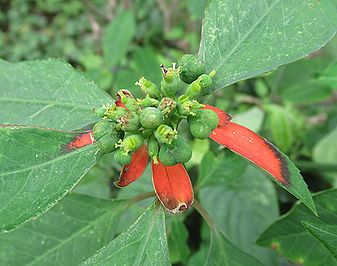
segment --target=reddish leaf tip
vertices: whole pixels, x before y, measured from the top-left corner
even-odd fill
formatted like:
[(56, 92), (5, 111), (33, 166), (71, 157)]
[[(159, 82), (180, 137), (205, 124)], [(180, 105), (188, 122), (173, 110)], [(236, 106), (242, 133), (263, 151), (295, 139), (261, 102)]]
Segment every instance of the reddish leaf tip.
[(94, 143), (95, 141), (95, 140), (92, 134), (92, 133), (91, 129), (90, 131), (78, 134), (78, 135), (74, 137), (72, 141), (69, 142), (66, 146), (66, 151), (69, 152), (83, 147)]
[(286, 160), (279, 150), (266, 140), (247, 128), (230, 121), (227, 125), (219, 126), (210, 134), (210, 138), (218, 143), (227, 147), (231, 150), (246, 158), (266, 171), (274, 177), (278, 181), (285, 186), (290, 187), (290, 173), (288, 168), (288, 164)]
[(131, 163), (127, 165), (124, 165), (121, 172), (119, 180), (115, 182), (116, 186), (121, 188), (126, 186), (140, 178), (145, 170), (148, 162), (148, 155), (147, 144), (143, 144), (137, 151), (133, 153), (131, 161)]

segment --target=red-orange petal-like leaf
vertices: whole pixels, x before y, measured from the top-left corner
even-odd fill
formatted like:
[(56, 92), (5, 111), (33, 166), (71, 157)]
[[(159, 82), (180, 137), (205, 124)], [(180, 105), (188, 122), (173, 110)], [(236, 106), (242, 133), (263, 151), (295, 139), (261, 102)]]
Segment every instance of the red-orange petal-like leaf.
[(201, 108), (204, 109), (208, 109), (213, 111), (218, 115), (219, 121), (219, 125), (225, 125), (229, 122), (230, 122), (232, 118), (229, 114), (218, 108), (210, 105), (205, 104), (205, 107)]
[(178, 213), (184, 211), (189, 208), (192, 204), (194, 199), (193, 196), (193, 190), (191, 182), (187, 172), (182, 164), (180, 163), (173, 166), (166, 166), (160, 162), (156, 164), (152, 161), (152, 176), (154, 188), (158, 198), (166, 209), (173, 214)]
[(79, 133), (72, 141), (67, 144), (66, 149), (69, 152), (83, 147), (94, 143), (95, 141), (92, 134), (92, 133), (91, 129), (90, 131), (82, 133)]
[(115, 185), (119, 187), (124, 187), (135, 181), (141, 177), (146, 168), (148, 161), (148, 152), (147, 145), (143, 144), (137, 151), (133, 153), (131, 163), (127, 165), (124, 165), (121, 172), (119, 181), (115, 182)]
[(286, 161), (276, 147), (263, 138), (247, 128), (232, 122), (230, 122), (226, 125), (217, 127), (210, 135), (210, 138), (216, 142), (227, 147), (231, 150), (246, 158), (272, 175), (281, 183), (286, 186), (290, 186), (290, 175)]

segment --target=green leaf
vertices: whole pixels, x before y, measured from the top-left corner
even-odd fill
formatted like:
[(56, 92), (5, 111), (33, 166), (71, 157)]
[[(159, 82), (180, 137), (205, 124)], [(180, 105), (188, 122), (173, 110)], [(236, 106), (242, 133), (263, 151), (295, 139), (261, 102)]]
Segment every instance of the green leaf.
[(318, 79), (318, 82), (329, 87), (334, 89), (337, 90), (337, 63), (335, 63), (327, 67), (327, 68), (321, 75)]
[(131, 41), (135, 33), (135, 23), (133, 13), (130, 11), (122, 11), (116, 16), (104, 30), (102, 41), (104, 56), (106, 64), (110, 67), (115, 66), (126, 54), (128, 50)]
[[(151, 164), (148, 164), (141, 178), (134, 182), (123, 188), (118, 188), (117, 199), (127, 200), (138, 196), (145, 193), (153, 192), (152, 175)], [(133, 204), (126, 209), (122, 217), (121, 221), (118, 227), (118, 232), (120, 233), (126, 231), (128, 227), (130, 227), (133, 222), (143, 213), (145, 208), (146, 208), (153, 202), (153, 198), (148, 198)]]
[(144, 77), (149, 80), (157, 84), (159, 84), (161, 80), (162, 74), (161, 70), (160, 65), (156, 57), (156, 55), (154, 51), (148, 47), (144, 48), (138, 47), (135, 51), (133, 57), (133, 61), (135, 66), (135, 70), (137, 73), (139, 78), (143, 76)]
[(0, 232), (12, 230), (24, 222), (37, 217), (49, 209), (53, 206), (72, 189), (81, 178), (96, 162), (96, 154), (98, 150), (95, 144), (71, 151), (67, 148), (67, 144), (76, 138), (80, 134), (45, 129), (13, 126), (4, 127), (0, 127), (0, 196)]
[(239, 114), (235, 114), (232, 121), (248, 128), (255, 132), (259, 131), (263, 123), (264, 117), (264, 113), (260, 108), (256, 107), (253, 107), (248, 110), (244, 112)]
[(199, 166), (199, 172), (198, 185), (201, 189), (201, 187), (213, 186), (217, 186), (221, 184), (227, 184), (235, 182), (243, 173), (248, 162), (239, 156), (235, 154), (231, 154), (223, 156), (217, 159), (212, 152), (208, 152), (203, 158)]
[(334, 0), (320, 0), (321, 3), (324, 10), (332, 23), (334, 23), (337, 28), (337, 2)]
[(113, 240), (95, 254), (84, 261), (80, 265), (170, 265), (165, 228), (165, 219), (164, 212), (161, 206), (154, 204), (144, 212), (129, 229)]
[(228, 184), (219, 182), (216, 186), (201, 189), (199, 195), (200, 202), (208, 212), (213, 219), (218, 228), (235, 244), (241, 249), (262, 261), (266, 265), (277, 265), (277, 261), (275, 253), (265, 248), (258, 247), (255, 243), (260, 234), (278, 217), (278, 205), (276, 192), (272, 182), (265, 178), (264, 174), (252, 166), (246, 167), (243, 166), (244, 174), (240, 177), (236, 183)]
[(249, 78), (274, 69), (281, 65), (297, 60), (322, 47), (337, 32), (337, 27), (327, 15), (325, 7), (318, 0), (304, 0), (300, 1), (288, 0), (257, 0), (251, 1), (239, 0), (235, 1), (229, 0), (210, 0), (206, 6), (199, 56), (206, 64), (208, 71), (217, 70), (213, 85), (208, 93), (215, 91), (240, 80)]
[(190, 14), (193, 19), (201, 20), (203, 15), (204, 11), (207, 1), (208, 0), (197, 0), (199, 1), (192, 0), (188, 0), (187, 2), (187, 6)]
[(250, 255), (242, 251), (225, 238), (223, 234), (214, 228), (211, 232), (210, 245), (207, 257), (204, 265), (207, 266), (240, 266), (244, 265), (257, 266), (262, 266), (263, 264), (256, 259)]
[[(313, 161), (318, 163), (329, 164), (329, 163), (334, 164), (336, 163), (337, 151), (337, 126), (336, 128), (327, 134), (328, 135), (323, 136), (315, 146), (313, 150)], [(324, 176), (329, 177), (331, 177), (332, 181), (336, 184), (335, 178), (337, 177), (337, 172), (331, 172), (327, 173), (324, 173)]]
[(270, 143), (269, 144), (277, 153), (278, 158), (282, 161), (282, 164), (286, 167), (287, 175), (289, 179), (289, 185), (285, 185), (278, 180), (272, 175), (268, 172), (261, 168), (260, 169), (264, 171), (269, 178), (270, 178), (281, 187), (300, 200), (317, 216), (317, 211), (313, 200), (307, 185), (304, 180), (300, 173), (300, 171), (292, 161), (288, 157), (288, 156), (283, 153), (276, 147)]
[(126, 202), (120, 201), (103, 200), (76, 194), (71, 194), (66, 197), (57, 205), (45, 214), (35, 221), (30, 221), (20, 228), (8, 234), (0, 234), (0, 264), (9, 266), (24, 265), (76, 265), (110, 241), (116, 232), (115, 231), (121, 213), (125, 210)]
[(328, 265), (330, 266), (337, 265), (337, 262), (333, 256), (308, 232), (304, 228), (301, 224), (301, 221), (332, 224), (337, 224), (337, 190), (330, 190), (318, 193), (313, 197), (318, 210), (319, 218), (315, 216), (301, 203), (296, 204), (293, 209), (269, 227), (261, 236), (257, 243), (262, 246), (274, 248), (278, 253), (291, 259), (298, 263), (308, 266)]
[(120, 69), (116, 74), (114, 82), (114, 89), (113, 93), (116, 93), (119, 89), (126, 88), (132, 93), (134, 97), (143, 98), (145, 94), (141, 91), (140, 87), (135, 85), (135, 83), (139, 80), (140, 76), (134, 70), (127, 68), (125, 69)]
[(295, 112), (294, 112), (289, 108), (274, 104), (269, 104), (264, 106), (267, 113), (266, 127), (269, 132), (270, 130), (272, 140), (271, 141), (284, 152), (287, 153), (292, 149), (296, 140), (297, 140), (299, 128), (299, 122), (303, 119), (301, 119), (300, 115), (295, 116)]
[(312, 58), (308, 59), (300, 60), (290, 64), (281, 67), (266, 77), (267, 82), (274, 92), (274, 94), (279, 94), (283, 101), (298, 104), (308, 104), (324, 100), (331, 95), (331, 90), (329, 87), (323, 86), (317, 82), (317, 76), (326, 68), (329, 63), (329, 60), (324, 60), (321, 58)]
[(172, 216), (171, 220), (167, 227), (168, 227), (167, 232), (168, 230), (168, 242), (169, 252), (171, 263), (177, 263), (179, 262), (186, 263), (190, 252), (189, 249), (187, 242), (188, 238), (188, 232), (183, 222), (176, 216)]
[(308, 232), (312, 234), (318, 241), (322, 243), (335, 258), (337, 258), (337, 225), (324, 224), (320, 223), (315, 223), (303, 221), (302, 223)]
[(99, 107), (103, 104), (111, 103), (112, 99), (102, 91), (92, 82), (88, 80), (80, 73), (75, 70), (68, 64), (60, 60), (50, 59), (51, 60), (30, 61), (19, 63), (10, 63), (0, 60), (0, 124), (10, 124), (31, 125), (62, 130), (72, 130), (82, 128), (97, 121), (98, 117), (93, 111), (93, 107)]

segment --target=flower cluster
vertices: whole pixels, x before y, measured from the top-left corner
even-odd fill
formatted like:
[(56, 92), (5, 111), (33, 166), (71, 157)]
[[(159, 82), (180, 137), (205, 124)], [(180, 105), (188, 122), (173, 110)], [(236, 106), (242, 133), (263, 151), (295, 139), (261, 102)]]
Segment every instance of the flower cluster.
[[(223, 111), (215, 107), (199, 103), (196, 99), (208, 88), (212, 86), (212, 79), (216, 74), (214, 70), (206, 74), (205, 65), (192, 55), (184, 55), (178, 62), (177, 67), (174, 63), (169, 69), (161, 65), (163, 75), (160, 87), (143, 77), (135, 84), (141, 88), (145, 95), (143, 99), (137, 99), (127, 90), (120, 90), (117, 94), (118, 99), (115, 103), (95, 110), (101, 120), (94, 126), (92, 133), (102, 153), (109, 153), (114, 152), (114, 159), (123, 166), (119, 180), (115, 184), (119, 187), (124, 187), (141, 177), (147, 165), (149, 156), (152, 161), (152, 175), (154, 188), (158, 198), (166, 209), (172, 213), (184, 211), (193, 203), (193, 189), (188, 175), (183, 165), (191, 159), (192, 153), (191, 149), (178, 130), (178, 126), (182, 120), (186, 120), (192, 136), (201, 139), (210, 138), (247, 158), (273, 175), (283, 184), (288, 185), (287, 177), (284, 173), (284, 167), (278, 155), (266, 141), (248, 129), (231, 122), (231, 117)], [(267, 154), (265, 158), (260, 157), (261, 151)]]

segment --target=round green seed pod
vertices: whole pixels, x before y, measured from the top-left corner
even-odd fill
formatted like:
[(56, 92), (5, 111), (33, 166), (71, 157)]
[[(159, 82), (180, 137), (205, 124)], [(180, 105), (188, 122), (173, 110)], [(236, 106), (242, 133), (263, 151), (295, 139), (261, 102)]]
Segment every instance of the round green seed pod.
[(187, 54), (183, 56), (178, 60), (178, 66), (181, 70), (180, 77), (183, 81), (189, 84), (193, 82), (195, 80), (201, 75), (205, 73), (206, 69), (205, 64), (198, 60), (199, 59), (195, 56), (190, 54)]
[(165, 165), (170, 166), (174, 165), (178, 163), (185, 163), (189, 161), (191, 159), (192, 155), (192, 150), (189, 145), (185, 142), (183, 138), (179, 138), (176, 140), (170, 145), (163, 144), (160, 149), (159, 154), (159, 158), (161, 162)]
[(183, 138), (179, 138), (175, 141), (174, 146), (175, 144), (175, 149), (174, 156), (177, 163), (184, 163), (188, 162), (191, 159), (192, 155), (192, 150), (190, 146), (186, 142)]
[(92, 130), (92, 134), (93, 134), (95, 140), (97, 141), (103, 137), (104, 135), (112, 133), (113, 126), (114, 126), (113, 122), (111, 122), (106, 120), (102, 120), (98, 122), (94, 125), (94, 126)]
[(124, 152), (123, 150), (119, 149), (115, 152), (114, 156), (115, 162), (116, 160), (119, 164), (124, 165), (126, 165), (131, 163), (132, 155), (130, 152), (129, 154)]
[(109, 133), (111, 134), (107, 134), (100, 138), (97, 143), (102, 153), (110, 153), (116, 150), (115, 145), (118, 141), (120, 139), (118, 134), (113, 134)]
[(160, 160), (164, 165), (171, 166), (176, 164), (176, 160), (175, 159), (173, 150), (170, 149), (168, 145), (164, 144), (163, 144), (160, 149), (159, 154), (159, 158)]
[(164, 118), (164, 117), (161, 111), (158, 109), (154, 107), (148, 107), (143, 110), (142, 111), (140, 115), (140, 122), (143, 127), (149, 129), (154, 129), (156, 128), (163, 122)]
[(219, 120), (219, 119), (216, 113), (210, 110), (198, 110), (195, 116), (189, 116), (187, 120), (188, 122), (191, 133), (195, 138), (204, 139), (208, 138), (211, 132), (218, 126)]

